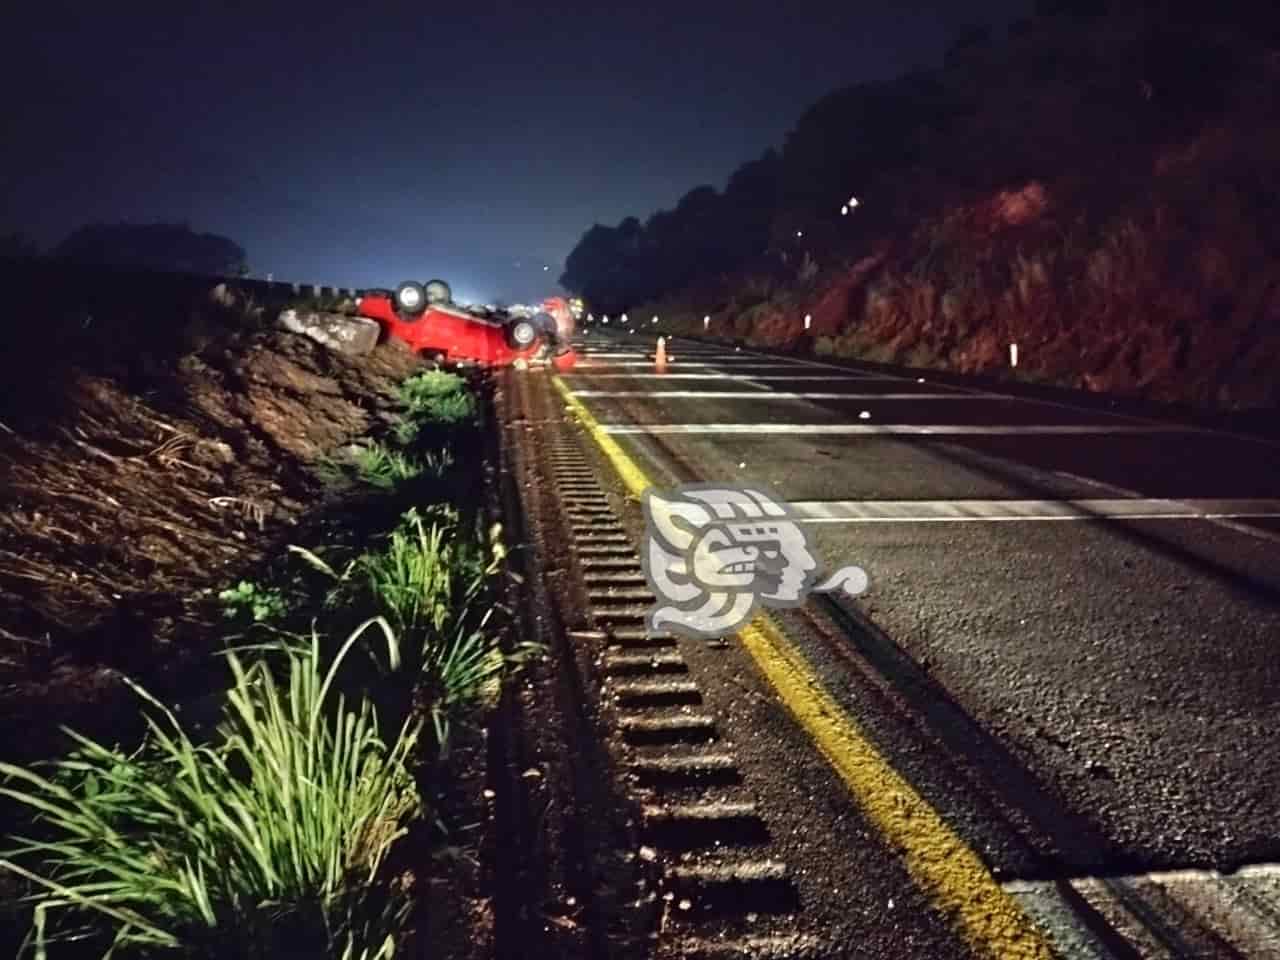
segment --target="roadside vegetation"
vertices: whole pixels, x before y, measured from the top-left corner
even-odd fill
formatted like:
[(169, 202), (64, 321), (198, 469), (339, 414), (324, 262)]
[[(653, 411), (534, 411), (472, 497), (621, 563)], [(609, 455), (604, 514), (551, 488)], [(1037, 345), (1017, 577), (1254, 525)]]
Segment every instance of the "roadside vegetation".
[(472, 477), (458, 477), (453, 451), (475, 433), (476, 399), (462, 378), (433, 371), (411, 377), (401, 385), (402, 417), (387, 439), (364, 445), (342, 472), (352, 497), (391, 525), (359, 531), (335, 528), (274, 558), (258, 580), (241, 579), (217, 593), (225, 624), (225, 689), (205, 705), (165, 704), (137, 682), (128, 681), (147, 730), (142, 741), (125, 747), (72, 732), (73, 752), (40, 765), (0, 764), (0, 799), (27, 812), (25, 827), (0, 842), (0, 870), (19, 880), (26, 935), (22, 956), (247, 958), (297, 956), (346, 960), (388, 960), (406, 945), (426, 883), (422, 874), (453, 828), (440, 809), (450, 789), (450, 747), (459, 723), (474, 726), (483, 709), (494, 702), (504, 676), (535, 650), (502, 642), (502, 612), (490, 595), (507, 555), (500, 525), (486, 526)]

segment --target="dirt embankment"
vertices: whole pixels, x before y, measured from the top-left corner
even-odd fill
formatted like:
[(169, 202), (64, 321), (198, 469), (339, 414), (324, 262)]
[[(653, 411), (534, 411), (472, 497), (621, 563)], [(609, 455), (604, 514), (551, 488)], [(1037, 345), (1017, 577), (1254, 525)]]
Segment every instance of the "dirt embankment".
[(121, 675), (137, 678), (160, 694), (205, 670), (221, 617), (216, 592), (281, 551), (301, 522), (322, 506), (326, 494), (314, 468), (322, 457), (392, 418), (396, 387), (420, 362), (392, 343), (358, 359), (337, 355), (303, 337), (270, 329), (275, 312), (239, 298), (211, 298), (209, 288), (102, 292), (72, 285), (67, 290), (26, 289), (15, 312), (0, 379), (0, 627), (0, 758), (25, 759), (48, 753), (55, 723), (70, 723), (89, 732), (100, 729), (128, 698)]
[[(970, 105), (948, 125), (920, 116), (908, 142), (916, 144), (917, 163), (857, 177), (862, 205), (790, 233), (785, 248), (730, 277), (705, 278), (654, 303), (632, 306), (632, 315), (660, 315), (672, 330), (702, 332), (709, 314), (711, 333), (774, 347), (963, 373), (1002, 374), (1052, 385), (1223, 409), (1268, 408), (1280, 403), (1280, 224), (1274, 170), (1280, 150), (1280, 40), (1221, 25), (1168, 37), (1167, 25), (1155, 15), (1150, 20), (1114, 18), (1074, 26), (1051, 21), (936, 76), (940, 89)], [(1010, 344), (1019, 345), (1017, 370), (1010, 369)]]

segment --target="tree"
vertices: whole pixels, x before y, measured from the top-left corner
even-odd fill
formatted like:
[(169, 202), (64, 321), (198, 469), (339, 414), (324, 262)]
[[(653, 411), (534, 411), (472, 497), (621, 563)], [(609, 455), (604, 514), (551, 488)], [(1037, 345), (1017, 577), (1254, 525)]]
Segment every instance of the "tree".
[(76, 262), (222, 276), (241, 276), (247, 270), (245, 250), (233, 241), (217, 234), (197, 233), (187, 224), (143, 224), (117, 223), (113, 224), (91, 224), (79, 228), (53, 249), (52, 256)]
[(5, 235), (0, 235), (0, 259), (30, 259), (39, 256), (38, 248), (32, 239), (22, 232), (15, 231)]
[(776, 151), (770, 150), (736, 170), (723, 193), (708, 185), (696, 187), (685, 194), (673, 209), (656, 211), (643, 222), (629, 216), (613, 228), (597, 224), (585, 233), (567, 259), (561, 285), (583, 296), (603, 312), (617, 312), (647, 299), (658, 297), (699, 277), (733, 269), (766, 249), (769, 227), (776, 208), (781, 162)]

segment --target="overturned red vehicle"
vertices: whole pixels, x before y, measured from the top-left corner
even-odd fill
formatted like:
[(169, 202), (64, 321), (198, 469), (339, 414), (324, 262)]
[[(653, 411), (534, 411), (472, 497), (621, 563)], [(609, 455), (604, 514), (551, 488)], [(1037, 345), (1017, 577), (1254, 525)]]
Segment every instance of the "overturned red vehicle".
[(577, 360), (569, 342), (573, 323), (566, 306), (564, 318), (556, 316), (563, 301), (544, 301), (543, 310), (530, 317), (518, 317), (478, 308), (464, 308), (452, 303), (450, 288), (442, 281), (434, 280), (424, 285), (413, 282), (401, 283), (395, 291), (369, 290), (357, 301), (357, 313), (377, 321), (389, 335), (405, 342), (414, 350), (446, 363), (475, 363), (490, 366), (501, 366), (547, 360), (560, 370), (568, 370)]

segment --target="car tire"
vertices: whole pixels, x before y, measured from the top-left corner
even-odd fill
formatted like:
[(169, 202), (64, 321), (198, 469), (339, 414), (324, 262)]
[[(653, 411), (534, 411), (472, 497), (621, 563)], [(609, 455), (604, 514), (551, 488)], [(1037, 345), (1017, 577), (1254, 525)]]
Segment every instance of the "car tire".
[(512, 349), (522, 350), (531, 347), (538, 341), (539, 335), (538, 327), (530, 320), (521, 318), (513, 321), (504, 328), (505, 337), (508, 344)]
[(452, 296), (451, 289), (445, 281), (438, 279), (432, 279), (425, 286), (425, 292), (426, 302), (431, 305), (442, 304), (448, 304), (452, 302)]
[(411, 281), (400, 284), (395, 290), (394, 303), (397, 310), (401, 315), (409, 317), (416, 317), (420, 315), (426, 310), (428, 303), (427, 295), (422, 285)]

